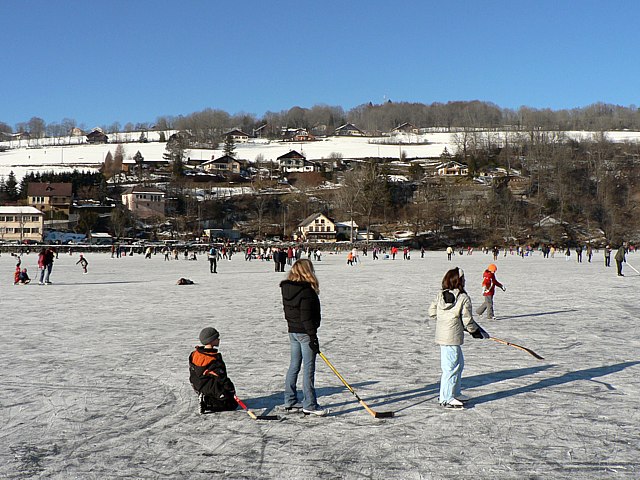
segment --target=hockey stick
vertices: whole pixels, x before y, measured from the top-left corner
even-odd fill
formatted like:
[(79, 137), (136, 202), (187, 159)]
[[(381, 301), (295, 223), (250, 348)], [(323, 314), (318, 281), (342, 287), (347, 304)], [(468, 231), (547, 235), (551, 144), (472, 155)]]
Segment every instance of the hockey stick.
[(280, 417), (271, 415), (257, 415), (247, 407), (241, 399), (234, 395), (234, 398), (240, 407), (247, 412), (248, 415), (254, 420), (280, 420)]
[(526, 352), (538, 359), (543, 360), (544, 358), (532, 350), (528, 348), (507, 341), (494, 337), (489, 337), (490, 339), (503, 344), (517, 348)]
[(359, 402), (365, 409), (365, 410), (375, 418), (389, 418), (394, 416), (394, 412), (377, 412), (370, 408), (358, 395), (354, 390), (346, 381), (329, 361), (324, 355), (323, 353), (319, 352), (318, 354), (329, 367), (333, 372), (342, 382), (356, 398)]
[(639, 271), (627, 262), (625, 262), (628, 267), (629, 267), (638, 274), (640, 274), (640, 271)]

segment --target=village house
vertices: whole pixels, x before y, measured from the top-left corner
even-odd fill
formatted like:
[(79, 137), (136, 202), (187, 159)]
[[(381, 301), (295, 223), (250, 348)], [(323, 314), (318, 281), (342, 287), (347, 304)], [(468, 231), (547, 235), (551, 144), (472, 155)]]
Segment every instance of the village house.
[(127, 188), (122, 194), (121, 198), (124, 205), (137, 217), (143, 219), (154, 217), (164, 218), (165, 212), (165, 192), (153, 187), (148, 187), (139, 185)]
[(70, 212), (70, 208), (72, 203), (72, 183), (56, 183), (30, 182), (27, 187), (27, 203), (45, 214), (46, 218), (52, 218), (60, 215), (55, 214), (61, 214), (68, 218)]
[(341, 126), (335, 129), (334, 134), (336, 136), (365, 136), (364, 132), (354, 125), (350, 123)]
[(337, 222), (335, 223), (336, 235), (338, 239), (348, 240), (350, 241), (358, 239), (358, 226), (355, 221), (351, 220), (352, 221)]
[(94, 128), (90, 133), (86, 135), (87, 141), (90, 144), (101, 144), (108, 143), (108, 136), (99, 128)]
[(294, 150), (292, 150), (287, 153), (278, 157), (277, 158), (281, 171), (299, 171), (295, 169), (303, 168), (306, 157)]
[(436, 175), (441, 176), (465, 176), (469, 174), (468, 166), (455, 161), (449, 161), (439, 164), (436, 168)]
[(283, 141), (288, 142), (300, 142), (313, 141), (315, 140), (315, 136), (309, 133), (307, 129), (301, 128), (296, 129), (283, 129)]
[(241, 164), (239, 161), (228, 155), (225, 155), (217, 159), (212, 159), (202, 163), (200, 166), (204, 171), (209, 173), (236, 174), (240, 174)]
[(410, 123), (406, 122), (392, 129), (391, 133), (406, 133), (417, 134), (419, 133), (419, 129), (414, 125)]
[(293, 150), (277, 158), (280, 169), (283, 173), (288, 173), (319, 172), (323, 170), (322, 165), (316, 162), (306, 160), (304, 156), (296, 151)]
[(262, 138), (266, 134), (266, 130), (267, 124), (264, 124), (256, 128), (253, 129), (253, 137), (256, 138)]
[(44, 213), (32, 206), (0, 206), (0, 240), (5, 241), (17, 241), (22, 242), (27, 241), (38, 242), (42, 242), (43, 238), (44, 224)]
[(297, 240), (322, 243), (335, 242), (336, 240), (336, 227), (334, 222), (325, 215), (321, 213), (315, 213), (306, 218), (298, 224), (295, 236)]
[(247, 143), (250, 137), (249, 135), (237, 129), (235, 129), (231, 131), (226, 133), (224, 137), (229, 138), (235, 143)]

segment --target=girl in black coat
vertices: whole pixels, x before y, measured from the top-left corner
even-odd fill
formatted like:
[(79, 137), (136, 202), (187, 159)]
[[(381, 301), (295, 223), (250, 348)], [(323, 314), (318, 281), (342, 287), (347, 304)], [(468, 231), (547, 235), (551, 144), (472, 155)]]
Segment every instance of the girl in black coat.
[[(316, 354), (320, 351), (317, 333), (321, 320), (320, 302), (318, 297), (319, 289), (319, 283), (314, 272), (313, 264), (308, 259), (301, 259), (294, 263), (287, 277), (280, 285), (282, 293), (284, 311), (288, 326), (291, 355), (290, 365), (286, 375), (284, 401), (284, 408), (288, 411), (297, 411), (301, 409), (304, 414), (312, 414), (320, 416), (325, 416), (329, 412), (321, 408), (317, 402), (314, 384)], [(301, 366), (303, 366), (303, 393), (302, 406), (299, 402), (296, 385)]]

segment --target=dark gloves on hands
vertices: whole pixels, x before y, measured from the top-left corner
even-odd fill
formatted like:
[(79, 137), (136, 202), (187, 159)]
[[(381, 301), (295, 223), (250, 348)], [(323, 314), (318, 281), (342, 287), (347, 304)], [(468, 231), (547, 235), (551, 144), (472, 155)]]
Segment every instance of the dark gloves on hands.
[(312, 351), (317, 354), (320, 353), (319, 341), (317, 335), (313, 335), (311, 336), (310, 337), (310, 344), (309, 344)]
[(477, 331), (471, 332), (470, 332), (472, 337), (478, 339), (485, 339), (490, 338), (490, 336), (482, 327), (478, 327)]

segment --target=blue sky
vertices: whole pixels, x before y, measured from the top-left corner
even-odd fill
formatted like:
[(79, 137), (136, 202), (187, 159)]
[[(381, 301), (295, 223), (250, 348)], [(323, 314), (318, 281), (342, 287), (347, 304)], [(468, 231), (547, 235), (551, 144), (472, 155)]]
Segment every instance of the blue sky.
[(309, 107), (318, 104), (340, 105), (347, 109), (371, 101), (378, 104), (386, 99), (427, 103), (479, 99), (505, 107), (574, 108), (600, 101), (622, 105), (639, 104), (640, 66), (639, 2), (490, 0), (460, 1), (283, 1), (127, 0), (102, 2), (33, 0), (0, 3), (2, 53), (0, 63), (0, 120), (13, 125), (37, 115), (49, 123), (70, 117), (89, 127), (103, 124), (154, 121), (158, 116), (186, 114), (208, 108), (259, 114), (298, 106)]

